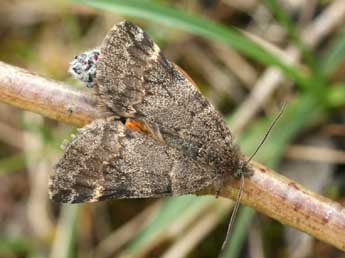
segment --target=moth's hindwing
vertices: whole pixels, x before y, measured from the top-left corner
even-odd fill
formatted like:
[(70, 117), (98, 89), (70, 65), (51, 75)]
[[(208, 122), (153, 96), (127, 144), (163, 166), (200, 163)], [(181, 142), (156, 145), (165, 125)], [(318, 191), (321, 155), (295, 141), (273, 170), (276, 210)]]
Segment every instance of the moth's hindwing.
[(158, 47), (140, 28), (128, 22), (122, 22), (114, 27), (107, 35), (100, 48), (100, 55), (96, 70), (96, 79), (97, 85), (95, 89), (102, 107), (109, 112), (126, 117), (132, 117), (142, 120), (153, 133), (157, 135), (156, 139), (162, 139), (166, 144), (183, 152), (192, 159), (196, 160), (205, 166), (211, 166), (216, 168), (218, 177), (222, 181), (226, 175), (230, 175), (238, 170), (240, 159), (239, 152), (233, 141), (229, 130), (221, 117), (184, 74), (172, 63), (167, 60)]
[(100, 119), (79, 130), (78, 134), (66, 147), (64, 155), (55, 168), (55, 174), (51, 176), (49, 186), (50, 198), (58, 202), (69, 203), (92, 202), (112, 198), (134, 198), (157, 197), (192, 193), (204, 187), (215, 178), (217, 169), (200, 164), (180, 151), (165, 144), (155, 140), (140, 132), (128, 130), (122, 122), (108, 119)]

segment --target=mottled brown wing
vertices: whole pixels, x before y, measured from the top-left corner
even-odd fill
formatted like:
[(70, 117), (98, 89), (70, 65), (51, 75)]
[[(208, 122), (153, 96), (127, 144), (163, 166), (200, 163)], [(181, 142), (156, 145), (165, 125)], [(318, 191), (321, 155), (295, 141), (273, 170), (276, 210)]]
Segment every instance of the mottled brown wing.
[(240, 161), (239, 151), (233, 142), (230, 132), (222, 118), (182, 72), (172, 63), (167, 60), (158, 47), (140, 28), (128, 22), (122, 22), (114, 27), (108, 34), (101, 46), (101, 54), (97, 64), (96, 77), (97, 85), (96, 92), (104, 109), (119, 116), (132, 117), (143, 121), (154, 135), (156, 133), (156, 139), (161, 139), (169, 145), (183, 152), (192, 159), (196, 160), (206, 166), (216, 167), (219, 178), (224, 179), (224, 176), (232, 174), (238, 169)]
[(79, 134), (66, 146), (64, 155), (55, 168), (55, 174), (51, 176), (49, 186), (49, 194), (51, 199), (58, 202), (69, 203), (92, 202), (112, 198), (134, 198), (157, 197), (192, 193), (210, 184), (216, 176), (216, 170), (210, 167), (202, 166), (179, 151), (155, 140), (142, 133), (129, 130), (119, 121), (100, 119), (79, 130)]
[(121, 22), (110, 31), (102, 43), (100, 56), (96, 66), (96, 82), (95, 91), (101, 100), (101, 106), (105, 108), (105, 111), (109, 111), (123, 117), (135, 117), (138, 113), (134, 106), (144, 101), (144, 97), (146, 93), (143, 86), (144, 74), (151, 62), (152, 57), (159, 52), (159, 48), (154, 44), (140, 28), (128, 22)]

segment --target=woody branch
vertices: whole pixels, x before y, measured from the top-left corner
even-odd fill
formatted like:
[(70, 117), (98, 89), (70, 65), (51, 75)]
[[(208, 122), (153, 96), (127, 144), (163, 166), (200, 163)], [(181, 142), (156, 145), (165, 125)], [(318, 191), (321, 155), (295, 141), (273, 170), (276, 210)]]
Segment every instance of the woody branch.
[[(251, 162), (254, 172), (253, 176), (245, 179), (244, 190), (241, 202), (283, 223), (298, 229), (307, 233), (340, 249), (345, 251), (345, 208), (338, 203), (312, 192), (293, 181), (253, 161)], [(97, 111), (95, 102), (91, 97), (75, 90), (62, 83), (40, 77), (25, 70), (0, 62), (0, 101), (14, 106), (40, 114), (49, 118), (80, 127), (88, 123), (97, 117)], [(220, 195), (226, 198), (235, 199), (240, 183), (235, 180), (229, 180), (226, 184)], [(216, 191), (211, 187), (202, 193), (215, 195)]]

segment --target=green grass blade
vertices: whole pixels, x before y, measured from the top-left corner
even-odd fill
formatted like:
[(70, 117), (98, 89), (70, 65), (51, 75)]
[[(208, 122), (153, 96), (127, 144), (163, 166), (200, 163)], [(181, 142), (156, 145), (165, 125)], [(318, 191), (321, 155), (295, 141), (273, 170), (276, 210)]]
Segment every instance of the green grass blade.
[(322, 60), (321, 67), (322, 72), (326, 75), (330, 75), (337, 67), (342, 60), (344, 60), (345, 56), (345, 29), (342, 29), (332, 45), (321, 60)]
[(202, 198), (189, 195), (174, 198), (170, 198), (165, 201), (159, 210), (152, 219), (150, 223), (138, 235), (132, 243), (127, 247), (126, 253), (136, 256), (134, 255), (139, 252), (146, 247), (150, 242), (155, 240), (159, 236), (164, 235), (164, 232), (170, 227), (171, 223), (179, 220), (196, 213), (199, 210), (201, 210), (211, 202), (213, 201), (213, 197), (204, 197)]
[(26, 164), (25, 153), (18, 153), (20, 154), (15, 154), (12, 156), (1, 159), (0, 160), (0, 175), (7, 174), (17, 171), (24, 168)]
[(283, 62), (278, 58), (244, 36), (237, 30), (233, 27), (220, 24), (203, 17), (196, 15), (189, 14), (169, 6), (152, 2), (153, 1), (131, 0), (73, 0), (76, 2), (83, 3), (96, 8), (124, 15), (147, 19), (190, 32), (197, 35), (219, 42), (231, 47), (263, 64), (268, 65), (277, 66), (289, 77), (295, 80), (300, 85), (306, 87), (312, 86), (307, 76), (295, 68)]
[(255, 214), (255, 210), (251, 208), (247, 207), (241, 207), (238, 214), (238, 218), (235, 225), (231, 238), (225, 250), (224, 251), (223, 256), (222, 254), (221, 258), (239, 257), (238, 256), (242, 247), (242, 245), (245, 240), (246, 239), (248, 230), (252, 220)]
[(327, 99), (327, 103), (330, 108), (340, 108), (340, 107), (345, 105), (345, 84), (337, 84), (330, 87), (330, 89), (328, 91), (326, 96), (324, 97)]
[(4, 235), (0, 235), (0, 257), (17, 257), (21, 256), (25, 257), (34, 253), (34, 243), (32, 243), (29, 239), (22, 237), (11, 237)]
[(81, 205), (72, 204), (74, 205), (62, 205), (62, 208), (60, 216), (57, 230), (52, 248), (50, 257), (69, 258), (74, 257), (74, 254), (76, 238), (75, 234), (77, 224)]
[(271, 12), (276, 19), (279, 24), (284, 28), (292, 42), (299, 48), (304, 58), (311, 69), (313, 73), (313, 78), (320, 77), (320, 69), (316, 60), (313, 52), (308, 48), (305, 45), (302, 41), (299, 31), (298, 31), (295, 23), (291, 19), (287, 12), (280, 5), (277, 0), (263, 0), (266, 6)]

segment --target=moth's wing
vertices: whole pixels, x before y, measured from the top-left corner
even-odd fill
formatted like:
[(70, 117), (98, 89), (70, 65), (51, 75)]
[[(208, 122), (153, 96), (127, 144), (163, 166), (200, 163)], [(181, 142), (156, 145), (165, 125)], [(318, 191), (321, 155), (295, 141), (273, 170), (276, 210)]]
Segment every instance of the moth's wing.
[(210, 184), (216, 175), (215, 168), (202, 166), (179, 151), (157, 141), (142, 133), (128, 130), (121, 122), (102, 119), (93, 122), (80, 130), (78, 135), (67, 145), (64, 155), (55, 168), (55, 174), (50, 177), (49, 192), (50, 198), (58, 202), (69, 203), (92, 202), (112, 198), (134, 198), (157, 197), (192, 193)]
[(95, 88), (95, 93), (99, 96), (101, 106), (106, 110), (123, 117), (134, 117), (137, 112), (134, 107), (137, 104), (142, 102), (146, 93), (142, 86), (145, 72), (150, 64), (150, 59), (155, 55), (159, 53), (159, 49), (140, 28), (126, 21), (118, 24), (108, 33), (103, 42), (100, 49), (100, 56), (96, 66), (96, 78), (97, 84)]
[(158, 47), (140, 28), (128, 22), (122, 22), (114, 27), (108, 34), (102, 44), (100, 57), (97, 64), (96, 79), (98, 84), (96, 88), (101, 104), (104, 108), (121, 116), (132, 117), (143, 120), (149, 129), (156, 134), (158, 139), (162, 139), (169, 145), (182, 151), (194, 159), (206, 165), (214, 166), (218, 169), (219, 177), (235, 172), (239, 166), (240, 157), (238, 149), (232, 140), (230, 132), (222, 118), (193, 84), (191, 80), (175, 65), (167, 60)]

